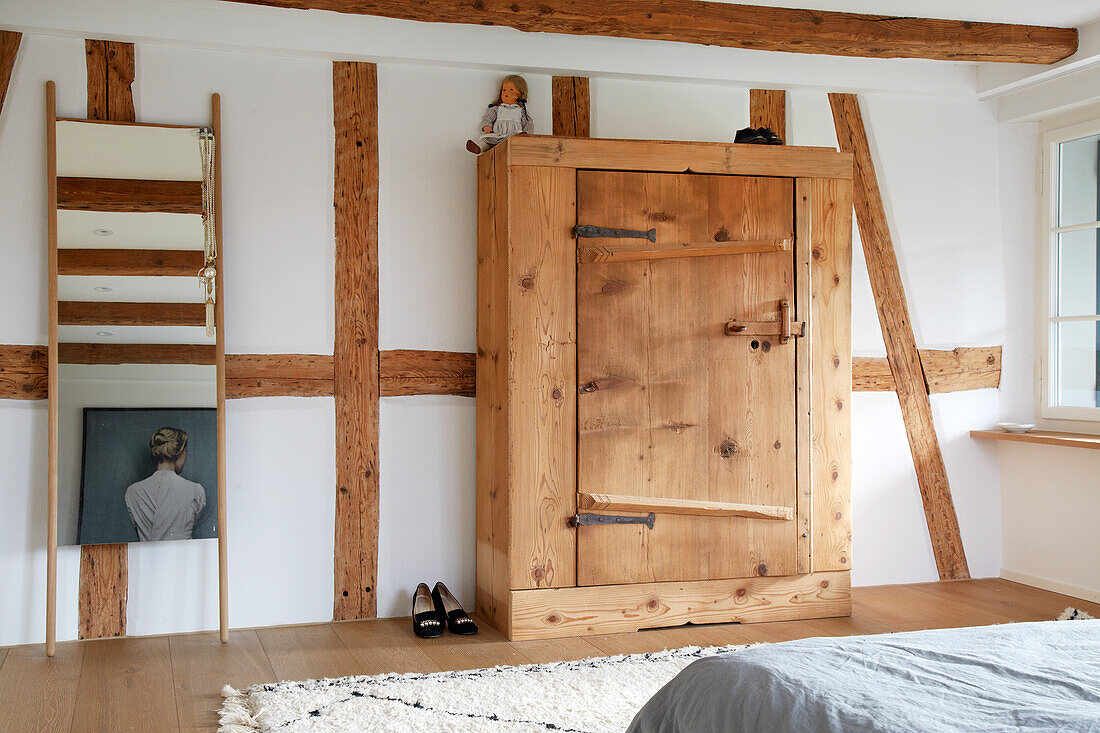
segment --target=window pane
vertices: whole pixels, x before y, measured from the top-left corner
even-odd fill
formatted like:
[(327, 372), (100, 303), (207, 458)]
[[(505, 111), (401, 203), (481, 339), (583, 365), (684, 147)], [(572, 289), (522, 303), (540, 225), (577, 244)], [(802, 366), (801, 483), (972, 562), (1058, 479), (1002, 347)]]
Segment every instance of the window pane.
[(1059, 145), (1059, 179), (1058, 226), (1065, 226), (1096, 221), (1100, 220), (1100, 212), (1098, 208), (1098, 155), (1100, 155), (1100, 134), (1065, 142)]
[(1097, 349), (1099, 324), (1093, 321), (1055, 323), (1057, 348), (1058, 372), (1056, 403), (1061, 406), (1099, 407), (1097, 388), (1100, 373), (1100, 353)]
[(1057, 273), (1058, 316), (1094, 315), (1100, 312), (1098, 308), (1098, 280), (1100, 276), (1098, 269), (1098, 252), (1100, 252), (1100, 229), (1090, 229), (1058, 234)]

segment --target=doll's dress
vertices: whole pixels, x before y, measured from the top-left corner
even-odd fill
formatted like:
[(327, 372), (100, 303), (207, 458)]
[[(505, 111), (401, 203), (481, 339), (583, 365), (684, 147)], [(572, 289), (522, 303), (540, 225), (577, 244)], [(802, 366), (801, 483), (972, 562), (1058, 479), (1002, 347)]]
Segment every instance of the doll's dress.
[(499, 103), (496, 107), (496, 118), (492, 125), (494, 131), (480, 135), (480, 145), (483, 150), (492, 147), (513, 135), (523, 132), (523, 107), (518, 104), (511, 105)]

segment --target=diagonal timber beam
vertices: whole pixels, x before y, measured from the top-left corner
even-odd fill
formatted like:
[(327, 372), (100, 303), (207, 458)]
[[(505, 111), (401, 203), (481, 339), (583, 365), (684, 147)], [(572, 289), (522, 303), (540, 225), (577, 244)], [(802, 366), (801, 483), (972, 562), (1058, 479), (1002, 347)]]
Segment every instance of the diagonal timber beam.
[(0, 113), (2, 113), (6, 94), (21, 41), (22, 34), (18, 32), (0, 30)]
[(1078, 41), (1076, 29), (863, 14), (694, 0), (483, 0), (282, 0), (231, 0), (236, 2), (285, 8), (319, 10), (428, 22), (505, 26), (524, 31), (671, 41), (757, 50), (883, 58), (920, 58), (944, 60), (1054, 64), (1076, 52)]
[(945, 466), (935, 430), (925, 375), (910, 321), (902, 282), (858, 101), (855, 95), (829, 94), (840, 149), (854, 154), (854, 198), (856, 215), (881, 328), (911, 450), (940, 579), (969, 578), (969, 573)]

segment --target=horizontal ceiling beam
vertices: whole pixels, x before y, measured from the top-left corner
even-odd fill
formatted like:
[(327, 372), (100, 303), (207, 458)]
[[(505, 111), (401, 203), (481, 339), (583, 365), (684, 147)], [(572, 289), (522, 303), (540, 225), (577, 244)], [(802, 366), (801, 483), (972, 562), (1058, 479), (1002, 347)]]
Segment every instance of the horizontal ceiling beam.
[(1078, 46), (1077, 29), (891, 16), (722, 3), (699, 0), (664, 0), (660, 3), (637, 0), (434, 0), (428, 3), (411, 0), (229, 0), (234, 2), (294, 9), (319, 10), (428, 22), (504, 26), (522, 31), (659, 40), (757, 50), (879, 58), (919, 58), (939, 60), (1051, 64), (1072, 55)]

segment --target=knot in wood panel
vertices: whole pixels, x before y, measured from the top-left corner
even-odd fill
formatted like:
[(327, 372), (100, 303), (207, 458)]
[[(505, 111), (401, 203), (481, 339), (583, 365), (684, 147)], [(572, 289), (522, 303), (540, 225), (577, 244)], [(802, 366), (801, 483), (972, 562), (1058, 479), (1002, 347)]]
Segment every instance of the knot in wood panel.
[(610, 295), (619, 293), (628, 288), (630, 284), (628, 282), (620, 280), (611, 280), (603, 285), (600, 292), (606, 295)]
[(713, 236), (714, 241), (719, 242), (727, 242), (731, 241), (731, 237), (726, 227), (722, 226)]
[(718, 451), (722, 458), (731, 458), (739, 449), (738, 444), (732, 440), (728, 439), (722, 442), (718, 447)]

